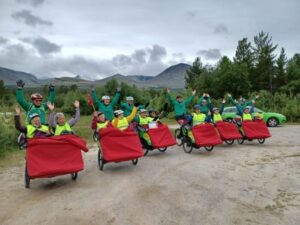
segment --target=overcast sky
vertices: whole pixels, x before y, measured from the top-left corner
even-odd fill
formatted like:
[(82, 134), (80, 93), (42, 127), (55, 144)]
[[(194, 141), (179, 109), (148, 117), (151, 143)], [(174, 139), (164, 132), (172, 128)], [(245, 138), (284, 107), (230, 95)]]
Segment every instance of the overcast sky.
[(274, 44), (278, 44), (278, 51), (284, 46), (288, 57), (300, 52), (300, 0), (292, 0), (190, 0), (99, 0), (0, 0), (0, 66), (32, 73), (39, 77), (62, 76), (73, 76), (78, 74), (89, 79), (99, 79), (116, 73), (138, 75), (156, 75), (171, 65), (178, 63), (192, 63), (197, 56), (201, 57), (203, 62), (213, 64), (217, 62), (220, 57), (226, 55), (233, 58), (238, 41), (245, 37), (252, 42), (254, 35), (263, 30), (271, 35)]

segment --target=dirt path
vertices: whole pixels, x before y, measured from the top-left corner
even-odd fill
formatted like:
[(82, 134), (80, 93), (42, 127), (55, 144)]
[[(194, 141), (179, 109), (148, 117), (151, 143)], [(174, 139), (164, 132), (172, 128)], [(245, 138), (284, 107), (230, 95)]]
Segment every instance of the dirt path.
[(222, 146), (216, 148), (210, 153), (203, 150), (195, 150), (190, 154), (184, 153), (181, 147), (175, 147), (168, 149), (166, 153), (152, 152), (135, 166), (128, 162), (117, 164), (109, 164), (104, 167), (104, 172), (99, 171), (97, 165), (97, 152), (95, 148), (85, 155), (86, 169), (79, 174), (77, 181), (73, 182), (69, 176), (32, 180), (30, 190), (24, 188), (23, 181), (23, 167), (9, 167), (0, 172), (0, 225), (27, 224), (49, 224), (53, 225), (70, 224), (109, 224), (148, 225), (159, 224), (192, 224), (218, 225), (241, 224), (273, 224), (294, 225), (300, 222), (300, 126), (285, 126), (271, 129), (273, 137), (261, 145), (256, 142), (248, 142), (244, 145)]

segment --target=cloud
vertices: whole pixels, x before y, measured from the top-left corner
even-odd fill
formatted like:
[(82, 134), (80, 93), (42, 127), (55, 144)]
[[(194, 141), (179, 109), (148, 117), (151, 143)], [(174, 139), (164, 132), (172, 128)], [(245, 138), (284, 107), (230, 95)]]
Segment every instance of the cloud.
[(206, 50), (201, 50), (197, 52), (197, 54), (203, 56), (205, 59), (210, 60), (215, 60), (220, 58), (221, 56), (221, 54), (220, 49), (210, 49)]
[(166, 47), (160, 46), (156, 44), (157, 45), (154, 45), (152, 49), (149, 50), (150, 56), (150, 62), (157, 62), (161, 61), (161, 59), (167, 55), (167, 52), (165, 48)]
[(214, 34), (228, 34), (229, 32), (228, 28), (224, 25), (220, 24), (216, 26), (214, 32)]
[(33, 47), (38, 51), (40, 55), (46, 55), (54, 53), (59, 53), (61, 50), (61, 46), (57, 45), (58, 44), (53, 43), (46, 39), (42, 37), (37, 37), (39, 38), (26, 38), (20, 39), (21, 41), (32, 44)]
[(44, 3), (46, 1), (44, 0), (15, 0), (19, 3), (26, 4), (30, 4), (32, 6), (36, 7)]
[(18, 21), (22, 21), (23, 22), (29, 26), (36, 27), (37, 25), (52, 26), (53, 26), (53, 23), (51, 21), (45, 20), (32, 14), (31, 11), (27, 10), (23, 10), (16, 12), (12, 13), (12, 18)]
[(0, 46), (3, 45), (5, 45), (8, 41), (8, 39), (0, 36)]
[(185, 14), (188, 19), (194, 19), (197, 15), (198, 11), (194, 10), (190, 10), (192, 11), (187, 11)]

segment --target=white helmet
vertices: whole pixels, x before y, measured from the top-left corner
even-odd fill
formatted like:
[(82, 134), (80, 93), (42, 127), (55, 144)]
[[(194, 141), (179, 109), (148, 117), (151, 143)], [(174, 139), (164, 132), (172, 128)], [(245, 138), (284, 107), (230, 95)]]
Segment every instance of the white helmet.
[(126, 99), (128, 101), (132, 100), (133, 102), (134, 98), (131, 96), (127, 96)]
[(103, 95), (101, 99), (104, 100), (109, 100), (110, 98), (110, 96), (104, 95), (104, 97)]
[(122, 110), (115, 110), (114, 113), (115, 116), (117, 116), (124, 113), (124, 111)]

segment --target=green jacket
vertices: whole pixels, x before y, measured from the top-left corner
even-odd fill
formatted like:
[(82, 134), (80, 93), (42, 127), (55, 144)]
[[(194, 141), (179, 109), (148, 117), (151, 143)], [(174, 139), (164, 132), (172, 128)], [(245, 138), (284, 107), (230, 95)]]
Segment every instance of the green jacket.
[[(251, 106), (252, 104), (253, 99), (255, 102), (256, 98), (255, 96), (252, 100), (248, 101), (245, 102), (241, 104), (239, 102), (239, 107), (243, 110), (244, 109), (248, 106)], [(229, 98), (229, 100), (233, 105), (237, 105), (236, 104), (233, 98), (232, 97), (231, 95)]]
[[(198, 105), (199, 104), (201, 112), (207, 115), (208, 111), (211, 111), (212, 108), (211, 99), (210, 97), (205, 98), (203, 96), (201, 97), (200, 97), (199, 101)], [(203, 98), (204, 99), (207, 101), (207, 104), (204, 106), (202, 102)]]
[(193, 101), (194, 96), (193, 95), (188, 98), (184, 100), (180, 103), (176, 100), (169, 94), (167, 94), (167, 96), (171, 105), (174, 107), (175, 112), (175, 116), (176, 116), (186, 115), (187, 111), (186, 113), (186, 106)]
[(26, 113), (26, 117), (29, 124), (30, 120), (30, 115), (36, 113), (40, 115), (40, 119), (42, 124), (47, 124), (46, 115), (46, 111), (48, 108), (47, 103), (48, 101), (54, 104), (55, 96), (56, 95), (54, 90), (49, 92), (49, 96), (48, 99), (43, 101), (40, 107), (35, 106), (33, 103), (34, 102), (29, 102), (25, 99), (24, 95), (24, 91), (22, 88), (18, 88), (16, 92), (17, 101), (20, 105), (25, 111)]
[(95, 104), (97, 105), (98, 111), (103, 112), (106, 118), (111, 121), (114, 117), (113, 113), (115, 105), (116, 105), (119, 100), (120, 96), (120, 92), (116, 92), (115, 96), (114, 97), (110, 103), (111, 104), (106, 105), (101, 101), (99, 100), (95, 91), (94, 89), (92, 92), (92, 97)]
[(134, 105), (130, 105), (126, 102), (122, 102), (121, 104), (121, 108), (124, 112), (124, 116), (126, 117), (130, 115), (133, 109)]

